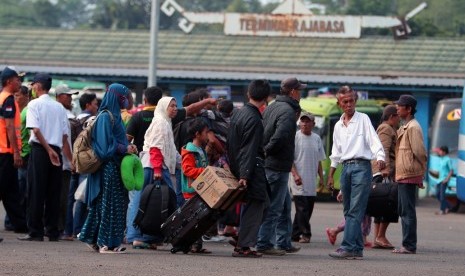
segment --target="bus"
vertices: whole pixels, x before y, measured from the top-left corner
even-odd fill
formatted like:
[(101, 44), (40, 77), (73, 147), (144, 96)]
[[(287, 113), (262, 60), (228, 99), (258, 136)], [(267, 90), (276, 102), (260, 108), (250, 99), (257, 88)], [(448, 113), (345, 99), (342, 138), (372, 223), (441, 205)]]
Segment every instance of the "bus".
[[(457, 198), (465, 203), (465, 120), (462, 116), (459, 124), (458, 147), (458, 155), (457, 178), (456, 187), (457, 189)], [(462, 98), (461, 107), (461, 112), (465, 111), (465, 98), (464, 100), (465, 92), (465, 86)]]
[[(327, 176), (329, 173), (331, 162), (329, 158), (331, 152), (334, 127), (342, 114), (342, 110), (338, 107), (336, 97), (309, 97), (300, 100), (300, 105), (303, 110), (309, 112), (315, 116), (315, 126), (313, 130), (316, 133), (321, 137), (327, 158), (326, 160), (322, 161), (323, 172), (326, 184)], [(370, 118), (374, 128), (376, 129), (380, 123), (383, 109), (375, 100), (358, 100), (356, 106), (357, 111), (367, 114)], [(327, 187), (317, 189), (317, 194), (319, 198), (331, 197), (331, 192)], [(341, 172), (341, 166), (339, 166), (336, 171), (334, 177), (334, 185), (336, 190), (340, 190), (340, 184), (339, 180)]]
[(446, 197), (449, 197), (449, 200), (454, 201), (457, 194), (456, 182), (457, 166), (457, 162), (459, 131), (459, 126), (461, 119), (461, 110), (462, 98), (452, 98), (448, 99), (440, 100), (437, 105), (432, 121), (430, 129), (430, 149), (428, 159), (428, 175), (427, 179), (429, 195), (437, 195), (436, 186), (438, 182), (438, 173), (436, 169), (440, 160), (437, 154), (437, 149), (442, 146), (447, 146), (449, 150), (449, 156), (451, 159), (454, 172), (448, 184), (448, 188), (446, 190)]

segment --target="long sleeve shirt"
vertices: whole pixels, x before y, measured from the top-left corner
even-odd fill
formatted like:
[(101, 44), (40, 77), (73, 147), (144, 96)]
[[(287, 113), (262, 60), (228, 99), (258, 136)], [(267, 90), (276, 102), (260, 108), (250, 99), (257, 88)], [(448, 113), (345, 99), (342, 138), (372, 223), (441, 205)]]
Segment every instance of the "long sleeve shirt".
[(381, 143), (378, 136), (373, 127), (369, 118), (366, 114), (362, 113), (356, 111), (346, 127), (343, 122), (344, 113), (334, 127), (332, 152), (330, 157), (331, 161), (331, 167), (337, 167), (338, 164), (350, 159), (385, 160), (385, 154)]

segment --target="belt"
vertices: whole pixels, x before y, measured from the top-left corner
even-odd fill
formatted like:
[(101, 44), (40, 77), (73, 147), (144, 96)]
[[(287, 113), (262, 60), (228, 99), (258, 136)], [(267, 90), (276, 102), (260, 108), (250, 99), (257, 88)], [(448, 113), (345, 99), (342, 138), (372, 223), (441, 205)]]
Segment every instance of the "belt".
[(343, 166), (344, 165), (359, 163), (366, 162), (370, 162), (370, 160), (359, 158), (355, 158), (353, 159), (349, 159), (342, 162)]

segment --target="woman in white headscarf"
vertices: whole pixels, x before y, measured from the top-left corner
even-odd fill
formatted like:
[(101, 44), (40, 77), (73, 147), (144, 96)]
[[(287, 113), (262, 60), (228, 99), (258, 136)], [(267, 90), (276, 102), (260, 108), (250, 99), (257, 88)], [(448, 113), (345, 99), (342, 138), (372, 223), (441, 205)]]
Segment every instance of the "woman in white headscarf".
[[(171, 97), (162, 97), (159, 101), (154, 112), (154, 116), (150, 125), (145, 134), (144, 139), (143, 151), (141, 153), (141, 158), (144, 168), (144, 187), (149, 184), (153, 183), (154, 180), (167, 184), (174, 191), (170, 176), (175, 173), (178, 152), (177, 151), (174, 142), (171, 119), (175, 117), (177, 113), (177, 109), (176, 100)], [(140, 199), (141, 192), (133, 191), (129, 193), (131, 200), (128, 212), (127, 223), (127, 240), (132, 243), (134, 249), (157, 249), (157, 243), (162, 242), (163, 236), (152, 236), (141, 233), (139, 229), (135, 228), (132, 223), (136, 217)]]
[(173, 186), (170, 177), (171, 174), (175, 174), (177, 156), (178, 154), (174, 142), (171, 119), (175, 117), (177, 113), (177, 107), (176, 100), (172, 97), (164, 97), (160, 99), (154, 112), (154, 117), (144, 137), (144, 143), (143, 150), (150, 153), (150, 163), (153, 169), (153, 173), (154, 179), (159, 180), (163, 179), (173, 190)]

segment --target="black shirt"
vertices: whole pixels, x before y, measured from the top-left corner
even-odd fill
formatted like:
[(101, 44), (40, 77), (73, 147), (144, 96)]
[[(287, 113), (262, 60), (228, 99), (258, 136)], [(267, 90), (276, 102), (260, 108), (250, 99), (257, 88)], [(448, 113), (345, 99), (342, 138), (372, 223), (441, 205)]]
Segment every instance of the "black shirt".
[(139, 152), (143, 150), (144, 139), (145, 133), (150, 125), (154, 116), (154, 110), (143, 110), (138, 112), (133, 115), (128, 123), (127, 130), (127, 134), (135, 138), (133, 142), (136, 146)]

